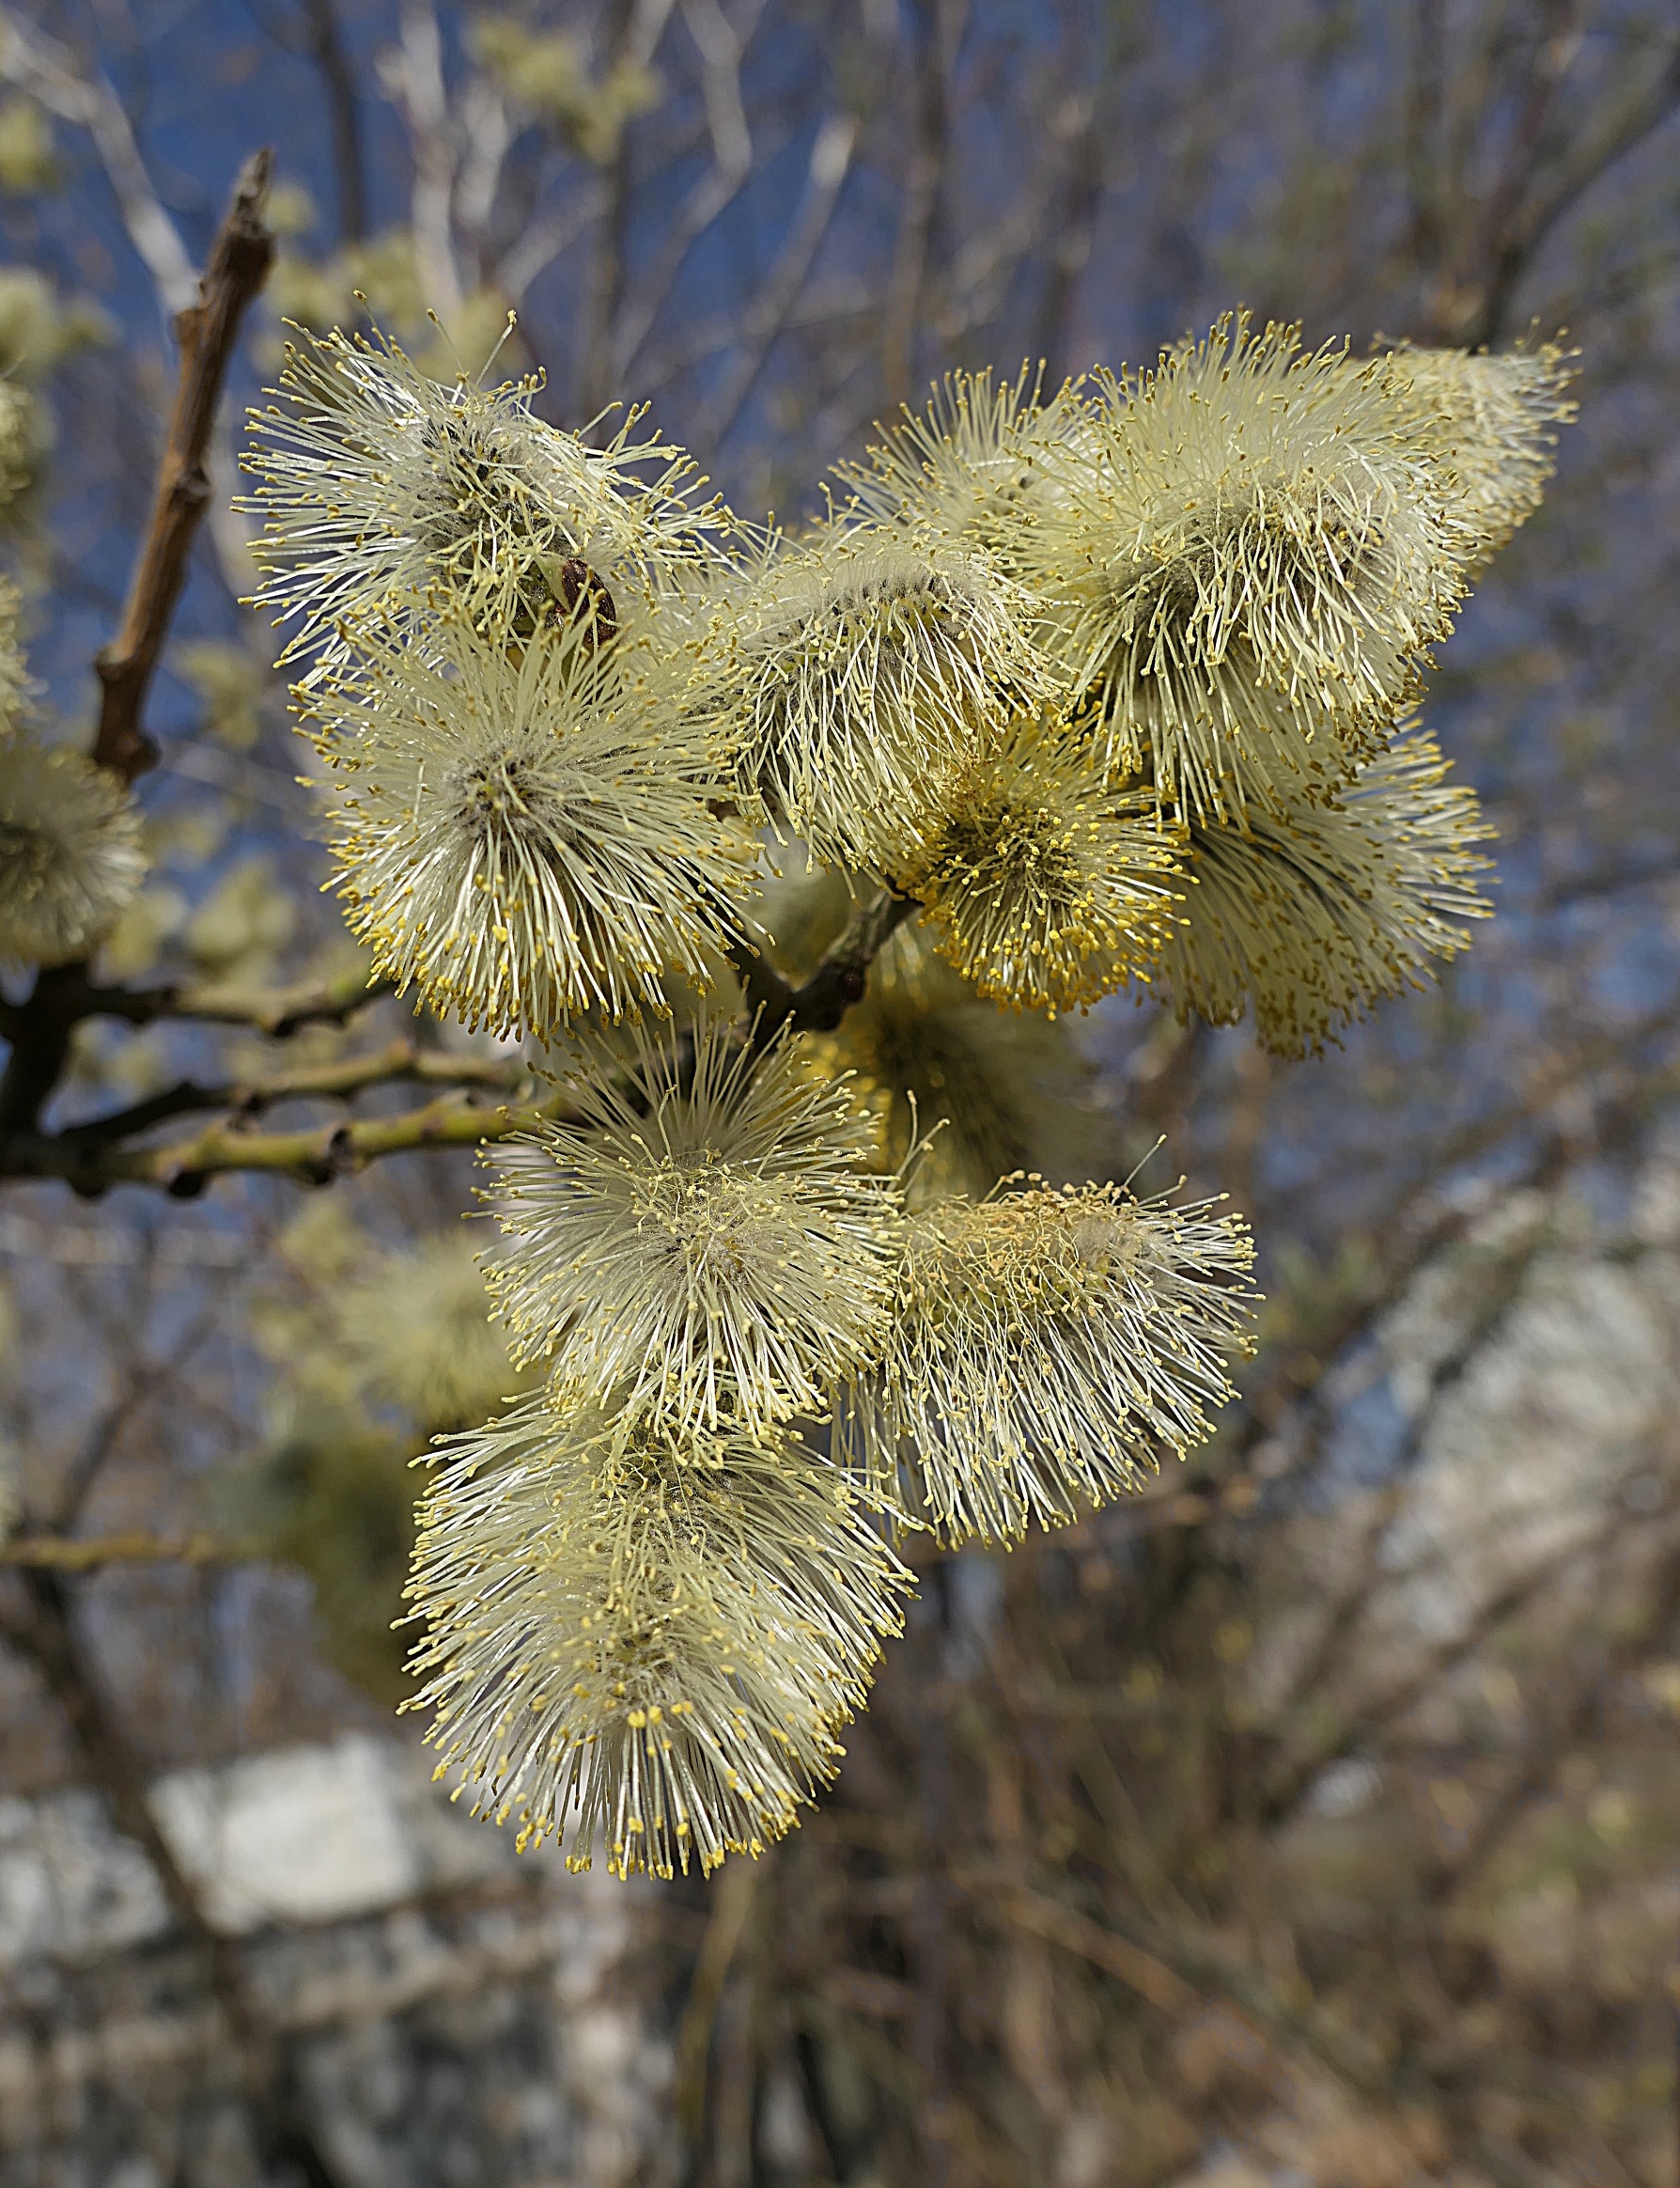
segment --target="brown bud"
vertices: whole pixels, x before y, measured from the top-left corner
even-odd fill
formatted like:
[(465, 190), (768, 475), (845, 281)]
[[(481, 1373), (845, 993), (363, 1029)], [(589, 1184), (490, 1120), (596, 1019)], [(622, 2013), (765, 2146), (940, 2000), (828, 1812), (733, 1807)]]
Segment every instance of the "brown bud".
[(558, 619), (583, 622), (595, 647), (606, 647), (615, 639), (618, 628), (615, 604), (605, 583), (583, 558), (573, 556), (563, 562), (554, 586)]

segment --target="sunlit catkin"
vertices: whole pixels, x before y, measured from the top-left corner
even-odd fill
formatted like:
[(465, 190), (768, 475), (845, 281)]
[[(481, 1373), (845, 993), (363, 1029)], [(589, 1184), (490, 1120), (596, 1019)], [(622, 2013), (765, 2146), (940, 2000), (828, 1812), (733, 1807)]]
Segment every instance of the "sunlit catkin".
[(1095, 711), (1114, 765), (1148, 775), (1192, 819), (1232, 820), (1290, 794), (1327, 795), (1382, 747), (1396, 711), (1413, 695), (1427, 646), (1445, 635), (1461, 592), (1470, 528), (1454, 505), (1445, 420), (1398, 393), (1383, 359), (1355, 368), (1340, 348), (1303, 354), (1292, 330), (1272, 327), (1254, 336), (1242, 319), (1224, 319), (1206, 341), (1172, 352), (1134, 384), (1099, 373), (1088, 457), (1066, 467), (1065, 492), (1023, 526), (1022, 573), (1068, 604), (1048, 618), (1048, 644)]
[(486, 1272), (521, 1360), (549, 1359), (555, 1392), (615, 1397), (628, 1414), (652, 1414), (679, 1432), (739, 1424), (753, 1433), (797, 1415), (823, 1413), (826, 1386), (880, 1342), (899, 1218), (894, 1183), (868, 1169), (872, 1128), (847, 1079), (817, 1078), (788, 1038), (763, 1054), (736, 1041), (727, 1024), (713, 1024), (666, 1047), (644, 1043), (627, 1075), (599, 1070), (575, 1086), (571, 1118), (486, 1154), (497, 1181), (487, 1197), (509, 1242)]
[(894, 876), (918, 856), (938, 813), (943, 777), (1023, 707), (1054, 688), (1033, 640), (1034, 602), (989, 559), (886, 525), (832, 526), (811, 540), (767, 549), (723, 607), (702, 649), (712, 709), (723, 723), (739, 726), (741, 783), (823, 863)]
[(1489, 558), (1538, 508), (1554, 467), (1558, 427), (1575, 419), (1578, 405), (1568, 392), (1574, 374), (1569, 353), (1550, 342), (1496, 354), (1402, 347), (1386, 360), (1395, 382), (1439, 414), (1448, 429), (1447, 461), (1454, 476), (1457, 507), (1474, 530), (1473, 565)]
[(1466, 922), (1490, 912), (1477, 885), (1490, 864), (1476, 847), (1490, 836), (1471, 789), (1447, 783), (1448, 766), (1432, 737), (1414, 731), (1365, 769), (1332, 806), (1293, 803), (1283, 814), (1252, 813), (1249, 831), (1192, 825), (1189, 865), (1195, 884), (1186, 899), (1184, 924), (1173, 930), (1162, 951), (1158, 984), (1179, 1016), (1232, 1024), (1252, 1006), (1259, 1039), (1274, 1054), (1295, 1056), (1317, 1050), (1346, 1024), (1366, 1014), (1376, 999), (1424, 985), (1436, 962), (1452, 958), (1470, 942)]
[(1154, 797), (1108, 788), (1087, 736), (1057, 721), (1020, 717), (996, 747), (957, 768), (947, 784), (941, 821), (907, 883), (927, 904), (927, 922), (938, 947), (988, 999), (1058, 1012), (1084, 1007), (1117, 989), (1150, 962), (1176, 914), (1177, 837), (1159, 825)]
[(869, 449), (864, 463), (839, 467), (839, 476), (856, 507), (873, 518), (984, 551), (1012, 570), (1020, 545), (1023, 519), (1043, 514), (1062, 497), (1069, 463), (1079, 461), (1091, 437), (1091, 420), (1079, 388), (1070, 382), (1045, 399), (1039, 375), (1023, 368), (1012, 383), (988, 372), (952, 374), (935, 387), (925, 412), (905, 411)]
[(573, 1867), (587, 1868), (599, 1847), (616, 1875), (712, 1869), (732, 1851), (754, 1854), (785, 1833), (839, 1761), (836, 1731), (861, 1702), (883, 1638), (896, 1631), (908, 1578), (834, 1472), (791, 1446), (766, 1447), (735, 1436), (698, 1449), (593, 1414), (568, 1419), (532, 1400), (450, 1446), (423, 1508), (411, 1597), (428, 1631), (413, 1658), (425, 1684), (414, 1704), (435, 1711), (429, 1737), (477, 1811), (518, 1821), (523, 1845), (554, 1835)]
[(747, 890), (757, 848), (739, 821), (720, 814), (718, 762), (697, 731), (677, 726), (658, 675), (614, 654), (609, 670), (576, 626), (513, 651), (457, 620), (433, 626), (427, 649), (364, 642), (356, 672), (309, 695), (322, 749), (334, 765), (329, 823), (349, 924), (372, 946), (377, 971), (466, 1022), (499, 1033), (545, 1032), (591, 1009), (614, 1019), (664, 1007), (669, 974), (705, 989), (713, 954), (733, 928), (732, 896)]
[(450, 385), (430, 379), (394, 342), (334, 331), (323, 338), (302, 333), (288, 346), (273, 402), (249, 414), (255, 443), (242, 463), (261, 483), (241, 506), (265, 520), (252, 549), (264, 580), (254, 600), (294, 628), (282, 660), (345, 656), (344, 619), (412, 626), (417, 602), (445, 595), (456, 613), (498, 628), (515, 617), (595, 613), (599, 632), (614, 617), (608, 605), (614, 586), (649, 584), (672, 567), (708, 550), (728, 522), (719, 505), (696, 500), (697, 473), (689, 458), (652, 434), (637, 440), (637, 413), (600, 448), (545, 424), (532, 413), (537, 379), (487, 387), (463, 376)]
[(905, 1495), (946, 1540), (1013, 1540), (1034, 1520), (1049, 1526), (1136, 1487), (1165, 1453), (1181, 1454), (1211, 1433), (1208, 1412), (1229, 1397), (1228, 1362), (1247, 1349), (1252, 1242), (1239, 1217), (1212, 1213), (1215, 1203), (1141, 1202), (1112, 1184), (1057, 1190), (1036, 1184), (977, 1205), (957, 1202), (914, 1217), (900, 1258), (890, 1336), (879, 1363), (847, 1385), (836, 1414), (836, 1445), (871, 1493), (888, 1502)]
[(98, 942), (133, 894), (147, 872), (139, 818), (120, 780), (73, 749), (44, 747), (21, 730), (0, 733), (0, 961), (54, 963), (75, 957)]

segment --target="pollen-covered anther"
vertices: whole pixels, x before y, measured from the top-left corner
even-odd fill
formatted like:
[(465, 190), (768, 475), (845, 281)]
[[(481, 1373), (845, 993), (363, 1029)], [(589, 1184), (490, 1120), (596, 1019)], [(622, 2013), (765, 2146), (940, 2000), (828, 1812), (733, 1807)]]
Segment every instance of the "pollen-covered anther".
[(1147, 969), (1175, 913), (1178, 839), (1159, 825), (1153, 798), (1108, 789), (1087, 738), (1060, 723), (1021, 719), (996, 751), (959, 769), (948, 784), (944, 819), (910, 886), (928, 906), (928, 923), (940, 950), (988, 998), (1055, 1012), (1087, 1006)]

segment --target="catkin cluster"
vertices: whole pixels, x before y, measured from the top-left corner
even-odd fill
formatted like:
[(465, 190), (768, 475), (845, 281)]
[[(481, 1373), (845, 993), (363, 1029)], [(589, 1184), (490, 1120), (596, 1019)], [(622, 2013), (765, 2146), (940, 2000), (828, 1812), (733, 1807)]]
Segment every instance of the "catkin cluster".
[[(1139, 377), (1098, 373), (1057, 391), (958, 375), (831, 483), (820, 521), (793, 531), (739, 523), (634, 413), (610, 439), (562, 432), (538, 415), (539, 383), (438, 384), (382, 339), (300, 337), (255, 429), (263, 602), (288, 626), (301, 712), (325, 760), (337, 887), (380, 971), (474, 1028), (572, 1044), (540, 1128), (490, 1154), (490, 1298), (536, 1388), (493, 1422), (445, 1442), (423, 1508), (412, 1590), (432, 1737), (478, 1807), (624, 1873), (706, 1868), (783, 1833), (826, 1780), (910, 1584), (894, 1536), (1002, 1541), (1074, 1517), (1205, 1438), (1248, 1336), (1250, 1239), (1233, 1216), (1104, 1184), (1051, 1187), (1020, 1156), (1047, 1050), (987, 1012), (1001, 1004), (1040, 1027), (1134, 984), (1216, 1024), (1245, 1017), (1279, 1054), (1307, 1053), (1469, 939), (1486, 830), (1415, 714), (1423, 676), (1477, 568), (1535, 507), (1567, 401), (1562, 354), (1352, 356), (1233, 316)], [(916, 914), (879, 952), (848, 1033), (754, 1017), (739, 1002), (770, 955), (796, 989), (852, 897), (879, 894)], [(776, 867), (796, 845), (816, 880), (790, 890)]]

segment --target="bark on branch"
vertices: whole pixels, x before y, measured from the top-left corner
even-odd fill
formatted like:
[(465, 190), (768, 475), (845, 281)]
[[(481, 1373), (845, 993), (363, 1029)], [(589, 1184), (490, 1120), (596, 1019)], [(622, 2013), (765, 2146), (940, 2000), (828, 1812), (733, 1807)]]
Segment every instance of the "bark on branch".
[(789, 1024), (795, 1031), (833, 1031), (848, 1008), (864, 995), (870, 964), (895, 930), (919, 909), (917, 901), (883, 887), (868, 903), (859, 906), (845, 930), (830, 946), (812, 975), (796, 988), (762, 955), (742, 943), (732, 954), (732, 962), (744, 990), (749, 1012), (754, 1014), (754, 1044), (762, 1048)]
[(228, 366), (246, 309), (266, 282), (275, 245), (262, 216), (274, 162), (272, 150), (264, 148), (246, 161), (199, 285), (200, 302), (177, 315), (174, 327), (182, 352), (176, 403), (160, 468), (148, 531), (133, 571), (121, 628), (95, 663), (103, 692), (94, 758), (130, 782), (155, 762), (157, 750), (142, 726), (143, 705), (185, 579), (192, 544), (210, 497), (206, 455)]
[(237, 1172), (280, 1175), (300, 1183), (321, 1186), (360, 1169), (374, 1159), (403, 1152), (474, 1146), (501, 1140), (537, 1126), (555, 1113), (551, 1106), (484, 1105), (458, 1087), (430, 1103), (391, 1117), (370, 1117), (282, 1133), (252, 1132), (238, 1116), (216, 1120), (188, 1139), (142, 1148), (91, 1145), (72, 1135), (16, 1134), (7, 1147), (1, 1176), (61, 1180), (85, 1196), (96, 1196), (117, 1183), (139, 1183), (161, 1187), (176, 1198), (196, 1198), (215, 1176)]

